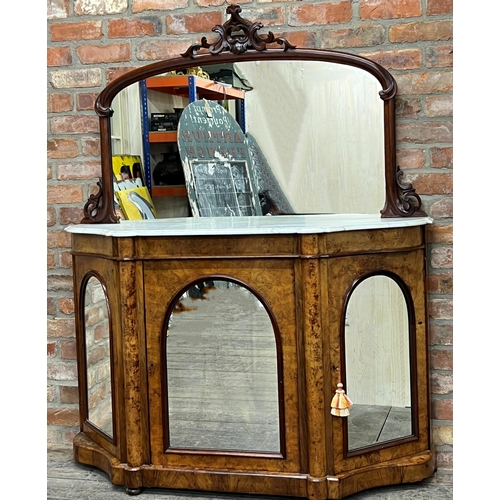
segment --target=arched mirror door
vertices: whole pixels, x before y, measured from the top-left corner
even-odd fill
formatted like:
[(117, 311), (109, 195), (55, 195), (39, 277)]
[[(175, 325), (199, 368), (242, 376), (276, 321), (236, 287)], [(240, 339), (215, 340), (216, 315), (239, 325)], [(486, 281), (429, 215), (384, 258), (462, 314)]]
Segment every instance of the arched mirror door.
[(221, 450), (240, 452), (281, 453), (281, 446), (280, 389), (282, 385), (275, 330), (267, 309), (258, 297), (242, 284), (226, 279), (215, 278), (196, 281), (174, 301), (174, 305), (169, 314), (165, 337), (166, 395), (165, 403), (168, 431), (168, 449)]
[(84, 321), (85, 356), (85, 366), (87, 422), (112, 439), (114, 435), (113, 422), (112, 376), (109, 307), (105, 289), (102, 283), (95, 275), (91, 275), (85, 282), (82, 298), (82, 317)]
[(411, 358), (411, 321), (412, 311), (400, 283), (393, 277), (377, 273), (358, 282), (348, 301), (345, 319), (345, 368), (346, 386), (349, 397), (353, 402), (347, 422), (349, 452), (363, 448), (378, 446), (388, 442), (400, 440), (414, 434), (412, 403)]

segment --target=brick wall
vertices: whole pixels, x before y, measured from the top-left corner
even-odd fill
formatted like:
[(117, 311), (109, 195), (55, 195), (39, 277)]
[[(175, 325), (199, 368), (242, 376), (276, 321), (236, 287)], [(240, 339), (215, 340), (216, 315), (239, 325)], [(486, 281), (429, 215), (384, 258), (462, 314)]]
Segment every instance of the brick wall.
[[(179, 54), (203, 35), (211, 37), (211, 27), (224, 21), (227, 2), (221, 0), (48, 0), (48, 123), (47, 214), (48, 236), (47, 264), (48, 270), (48, 334), (47, 345), (48, 367), (48, 442), (50, 446), (69, 446), (78, 428), (78, 406), (75, 352), (74, 312), (69, 234), (63, 232), (64, 226), (81, 221), (83, 205), (95, 188), (95, 182), (100, 170), (98, 120), (93, 110), (94, 99), (107, 83), (130, 69)], [(305, 1), (239, 0), (249, 19), (259, 19), (275, 33), (283, 33), (297, 46), (344, 50), (365, 56), (382, 64), (392, 72), (398, 82), (397, 119), (398, 162), (422, 198), (425, 210), (436, 220), (430, 231), (428, 262), (430, 275), (429, 306), (431, 333), (431, 375), (433, 432), (438, 455), (438, 467), (452, 468), (452, 353), (452, 289), (453, 275), (452, 216), (452, 0), (371, 0)]]

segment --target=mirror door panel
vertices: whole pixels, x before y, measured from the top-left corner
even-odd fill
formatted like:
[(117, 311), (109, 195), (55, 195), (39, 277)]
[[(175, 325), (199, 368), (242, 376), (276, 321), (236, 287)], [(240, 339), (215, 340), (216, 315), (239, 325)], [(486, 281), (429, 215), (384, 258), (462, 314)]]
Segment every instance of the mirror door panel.
[[(429, 429), (425, 416), (428, 410), (427, 383), (417, 383), (417, 373), (426, 373), (425, 285), (418, 277), (422, 275), (424, 267), (424, 254), (421, 249), (406, 253), (384, 254), (333, 259), (328, 264), (330, 319), (333, 332), (337, 327), (340, 334), (339, 341), (332, 344), (330, 361), (332, 367), (340, 366), (341, 378), (346, 393), (353, 403), (348, 417), (331, 417), (334, 443), (343, 442), (343, 447), (332, 446), (336, 473), (367, 465), (377, 456), (398, 457), (428, 449)], [(338, 380), (337, 375), (332, 372), (331, 394), (334, 394)], [(343, 311), (336, 316), (334, 310)]]
[(257, 262), (240, 259), (220, 261), (145, 262), (146, 325), (149, 372), (150, 422), (153, 461), (171, 466), (189, 466), (193, 453), (204, 465), (251, 470), (297, 470), (299, 461), (298, 412), (298, 391), (294, 375), (297, 363), (297, 347), (295, 341), (295, 299), (292, 261), (282, 259), (273, 262), (264, 270)]

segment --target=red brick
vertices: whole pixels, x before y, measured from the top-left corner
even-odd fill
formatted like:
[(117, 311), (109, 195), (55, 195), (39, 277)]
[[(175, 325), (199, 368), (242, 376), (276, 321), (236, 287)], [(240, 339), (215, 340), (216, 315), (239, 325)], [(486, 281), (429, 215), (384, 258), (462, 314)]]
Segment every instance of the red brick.
[(453, 350), (450, 348), (443, 348), (437, 349), (433, 348), (430, 352), (430, 368), (434, 370), (453, 370)]
[(76, 344), (74, 340), (70, 340), (66, 341), (62, 340), (60, 343), (61, 347), (61, 357), (62, 359), (66, 359), (75, 360), (76, 358)]
[(75, 426), (79, 424), (79, 412), (78, 408), (69, 408), (66, 407), (62, 408), (47, 408), (47, 421), (48, 425), (69, 426)]
[[(224, 4), (226, 0), (195, 0), (195, 4), (201, 7), (207, 7), (220, 6)], [(240, 0), (236, 3), (240, 4), (249, 3), (253, 1), (251, 0), (246, 0), (242, 1)], [(289, 0), (284, 0), (287, 1)]]
[(56, 348), (56, 342), (48, 342), (47, 345), (47, 357), (52, 358), (54, 358), (55, 357), (57, 353)]
[(71, 234), (65, 231), (61, 230), (57, 230), (55, 231), (48, 231), (47, 238), (48, 248), (58, 248), (71, 247)]
[(60, 180), (83, 180), (96, 178), (101, 176), (101, 163), (98, 161), (84, 161), (80, 162), (76, 162), (61, 164), (58, 165), (57, 172), (57, 178)]
[(48, 113), (54, 113), (67, 112), (73, 110), (73, 99), (72, 95), (63, 93), (59, 93), (55, 94), (47, 94), (47, 109)]
[(453, 451), (449, 450), (442, 450), (436, 449), (436, 465), (438, 469), (453, 469)]
[(404, 18), (421, 16), (422, 12), (420, 0), (360, 0), (359, 10), (361, 19), (387, 19)]
[(445, 399), (438, 399), (431, 402), (431, 418), (439, 420), (453, 420), (453, 400)]
[(56, 159), (63, 158), (74, 158), (79, 155), (78, 149), (78, 145), (75, 139), (66, 139), (62, 138), (60, 139), (54, 139), (47, 141), (47, 153), (48, 158)]
[(116, 43), (103, 46), (101, 45), (80, 45), (76, 50), (78, 56), (83, 64), (95, 64), (104, 63), (125, 62), (130, 60), (131, 56), (131, 48), (129, 43)]
[[(55, 292), (64, 291), (69, 292), (73, 290), (73, 285), (72, 276), (68, 275), (58, 275), (50, 274), (47, 278), (47, 287), (48, 291), (57, 291)], [(53, 325), (54, 327), (57, 323)], [(64, 326), (68, 325), (62, 324)]]
[(47, 402), (54, 402), (56, 398), (55, 391), (55, 386), (47, 386)]
[(95, 0), (91, 1), (87, 0), (74, 0), (74, 10), (76, 15), (95, 15), (118, 14), (125, 12), (128, 6), (128, 0), (107, 0), (103, 2), (102, 0)]
[(414, 119), (418, 118), (422, 111), (421, 102), (420, 98), (416, 98), (397, 97), (396, 102), (396, 114), (397, 118), (410, 118)]
[(79, 93), (77, 96), (77, 110), (79, 111), (94, 110), (94, 105), (96, 100), (99, 93)]
[(110, 68), (106, 68), (106, 80), (107, 84), (111, 83), (113, 81), (124, 74), (136, 69), (136, 67), (128, 66), (129, 67)]
[(117, 20), (110, 19), (108, 22), (108, 38), (125, 38), (132, 37), (153, 36), (161, 34), (161, 27), (159, 18), (155, 18), (154, 22), (148, 19), (115, 19)]
[(453, 319), (453, 303), (451, 299), (433, 299), (429, 301), (429, 315), (430, 319), (443, 320)]
[(431, 393), (436, 394), (450, 394), (453, 390), (453, 379), (451, 374), (445, 373), (431, 373)]
[(324, 30), (321, 36), (322, 36), (321, 48), (330, 49), (374, 46), (384, 44), (386, 36), (385, 27), (378, 25), (370, 25), (366, 24), (358, 27), (351, 27), (334, 30)]
[(49, 81), (53, 88), (59, 89), (62, 88), (80, 88), (99, 87), (102, 82), (102, 74), (100, 68), (85, 68), (83, 69), (70, 69), (53, 71), (49, 72)]
[(80, 223), (84, 216), (83, 211), (83, 207), (60, 207), (59, 214), (60, 224), (64, 225), (71, 224), (76, 224)]
[(453, 47), (450, 45), (442, 46), (428, 47), (426, 50), (426, 66), (430, 68), (449, 67), (453, 66)]
[(67, 23), (53, 24), (49, 25), (50, 35), (51, 42), (87, 40), (97, 40), (102, 38), (102, 21), (81, 21), (83, 22)]
[(427, 0), (427, 12), (426, 10), (427, 15), (432, 15), (451, 14), (453, 11), (453, 0)]
[(54, 208), (49, 208), (51, 207), (47, 208), (47, 227), (54, 226), (56, 222), (56, 213)]
[(194, 38), (191, 40), (186, 39), (171, 41), (173, 40), (148, 40), (138, 44), (136, 56), (138, 60), (153, 61), (179, 57), (183, 53), (184, 53), (189, 46), (193, 44), (196, 40)]
[(431, 217), (436, 218), (446, 218), (453, 217), (453, 199), (448, 197), (440, 200), (435, 203), (431, 205), (429, 213)]
[(47, 315), (54, 316), (57, 314), (57, 310), (56, 301), (54, 297), (47, 297)]
[(76, 386), (59, 386), (60, 398), (60, 402), (63, 404), (78, 404), (79, 400), (78, 387)]
[(404, 24), (398, 24), (389, 28), (389, 41), (392, 43), (410, 43), (428, 41), (445, 41), (453, 39), (453, 28), (452, 21), (446, 20), (438, 20), (440, 21), (415, 22)]
[(220, 11), (215, 11), (213, 12), (204, 12), (192, 14), (178, 14), (168, 15), (166, 19), (167, 33), (168, 34), (203, 33), (210, 32), (214, 26), (222, 24), (222, 15)]
[(62, 184), (58, 185), (51, 185), (47, 187), (47, 202), (50, 204), (78, 203), (83, 201), (83, 193), (81, 185), (65, 185)]
[(436, 446), (449, 445), (453, 445), (453, 439), (452, 426), (446, 425), (434, 425), (432, 428), (433, 441)]
[(430, 323), (430, 345), (453, 345), (453, 325), (449, 324), (436, 324)]
[(47, 67), (62, 66), (68, 66), (73, 63), (71, 51), (71, 47), (55, 47), (47, 49)]
[(449, 295), (453, 293), (453, 275), (450, 273), (430, 274), (428, 277), (428, 293), (432, 294)]
[(302, 31), (280, 32), (278, 36), (282, 36), (286, 39), (293, 45), (300, 48), (315, 48), (316, 44), (317, 34), (314, 32), (300, 30)]
[(82, 151), (83, 156), (96, 156), (100, 154), (100, 139), (93, 137), (86, 137), (81, 139)]
[(56, 266), (55, 252), (48, 252), (47, 255), (47, 269), (54, 269)]
[(434, 147), (430, 148), (431, 162), (431, 166), (434, 168), (453, 168), (453, 148), (449, 147), (439, 148), (441, 147)]
[(452, 131), (452, 122), (416, 122), (414, 123), (400, 123), (396, 128), (396, 139), (398, 143), (416, 143), (420, 144), (433, 143), (451, 143), (453, 138)]
[(52, 168), (49, 164), (47, 167), (47, 178), (48, 180), (53, 178)]
[(47, 0), (47, 19), (49, 20), (66, 18), (69, 17), (69, 0)]
[(440, 243), (451, 244), (453, 241), (453, 225), (441, 225), (433, 224), (427, 227), (427, 237), (428, 243)]
[(69, 297), (63, 297), (59, 299), (59, 310), (64, 314), (73, 314), (75, 309), (74, 306), (74, 299)]
[(97, 342), (105, 338), (109, 338), (109, 325), (108, 323), (104, 323), (97, 326), (96, 327), (94, 331), (94, 338), (95, 342)]
[(74, 319), (66, 318), (56, 318), (51, 320), (49, 319), (47, 323), (47, 333), (49, 338), (71, 338), (75, 337), (75, 323)]
[(412, 169), (422, 168), (425, 163), (425, 158), (423, 153), (421, 149), (407, 149), (399, 148), (396, 153), (396, 162), (403, 170)]
[[(60, 255), (59, 264), (61, 268), (66, 269), (71, 269), (72, 267), (72, 257), (70, 252), (61, 252)], [(80, 219), (78, 222), (82, 221)]]
[(451, 117), (453, 114), (453, 99), (451, 95), (446, 95), (444, 96), (437, 96), (427, 97), (425, 100), (425, 112), (426, 116), (433, 117)]
[(401, 49), (403, 50), (383, 51), (367, 53), (362, 53), (361, 55), (378, 63), (387, 69), (402, 70), (407, 70), (420, 68), (422, 65), (422, 55), (420, 49)]
[(83, 115), (76, 115), (74, 116), (58, 116), (50, 118), (50, 131), (54, 134), (74, 134), (95, 133), (99, 133), (99, 121), (97, 116)]
[(263, 35), (267, 34), (266, 29), (271, 26), (279, 26), (285, 24), (285, 12), (284, 7), (271, 7), (267, 8), (250, 8), (245, 10), (244, 17), (249, 20), (257, 20), (263, 23), (266, 28), (262, 29), (260, 34)]
[(453, 267), (453, 248), (451, 247), (440, 246), (431, 249), (430, 256), (430, 262), (431, 266), (435, 269), (449, 269)]
[(412, 73), (394, 75), (397, 82), (399, 95), (412, 94), (433, 94), (443, 92), (451, 92), (453, 89), (453, 76), (451, 72), (448, 71), (436, 72)]
[(132, 12), (136, 13), (148, 10), (172, 10), (177, 9), (184, 8), (188, 7), (188, 0), (134, 0), (132, 7)]
[(321, 25), (341, 23), (350, 21), (352, 17), (352, 9), (351, 2), (344, 1), (335, 2), (308, 4), (296, 6), (292, 5), (290, 8), (288, 24), (291, 26), (300, 26)]
[(452, 174), (407, 174), (406, 178), (413, 186), (417, 194), (421, 195), (450, 194), (453, 192), (453, 179)]

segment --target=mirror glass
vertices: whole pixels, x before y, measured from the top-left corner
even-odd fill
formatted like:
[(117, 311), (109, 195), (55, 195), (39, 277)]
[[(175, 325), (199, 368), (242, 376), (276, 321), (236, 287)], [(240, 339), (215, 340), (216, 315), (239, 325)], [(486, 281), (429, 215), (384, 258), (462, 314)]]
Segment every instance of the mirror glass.
[(111, 366), (110, 350), (108, 306), (105, 291), (101, 283), (96, 277), (92, 275), (86, 284), (84, 298), (84, 320), (85, 324), (87, 401), (88, 413), (87, 420), (111, 438), (113, 437), (113, 422)]
[(346, 391), (353, 404), (348, 419), (348, 450), (352, 450), (380, 444), (412, 435), (411, 388), (408, 308), (401, 287), (391, 278), (381, 274), (364, 279), (355, 289), (349, 299), (345, 321)]
[[(384, 104), (378, 93), (383, 89), (375, 77), (364, 70), (341, 64), (316, 61), (247, 61), (223, 65), (203, 66), (203, 70), (214, 80), (244, 91), (244, 113), (239, 112), (239, 100), (220, 101), (258, 145), (278, 186), (294, 213), (362, 213), (379, 214), (385, 202), (384, 141)], [(117, 95), (113, 102), (115, 113), (112, 118), (113, 154), (141, 155), (145, 161), (140, 127), (129, 125), (140, 123), (141, 103), (139, 84), (135, 84)], [(149, 89), (147, 93), (148, 117), (153, 113), (173, 113), (184, 108), (189, 102), (188, 98)], [(156, 196), (152, 195), (159, 217), (190, 216), (187, 199), (179, 196)], [(149, 142), (151, 174), (158, 163), (168, 157), (178, 146), (175, 142)]]
[(169, 448), (240, 451), (276, 453), (280, 452), (280, 430), (277, 352), (273, 326), (265, 307), (254, 294), (244, 287), (231, 281), (198, 281), (177, 301), (168, 323), (166, 350), (169, 444)]

